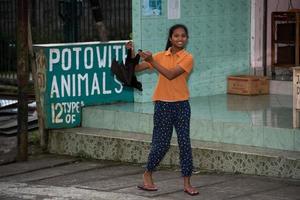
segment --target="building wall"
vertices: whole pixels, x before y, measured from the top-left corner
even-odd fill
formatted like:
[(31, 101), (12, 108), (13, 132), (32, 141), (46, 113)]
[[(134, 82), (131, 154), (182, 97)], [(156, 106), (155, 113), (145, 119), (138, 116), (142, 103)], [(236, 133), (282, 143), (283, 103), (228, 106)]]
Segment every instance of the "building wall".
[[(178, 23), (183, 23), (188, 27), (190, 37), (187, 49), (194, 55), (195, 61), (194, 69), (189, 79), (189, 85), (191, 97), (221, 94), (226, 92), (227, 83), (226, 79), (228, 75), (237, 74), (248, 74), (250, 66), (250, 16), (251, 2), (247, 0), (181, 0), (181, 17), (178, 19), (168, 19), (167, 10), (167, 0), (162, 0), (162, 14), (159, 16), (142, 16), (142, 4), (143, 0), (132, 0), (133, 24), (133, 40), (137, 49), (149, 50), (155, 52), (164, 50), (167, 38), (168, 28), (172, 25)], [(135, 101), (142, 102), (151, 101), (151, 97), (157, 81), (157, 73), (142, 72), (137, 78), (142, 81), (143, 85), (144, 91), (135, 93)]]

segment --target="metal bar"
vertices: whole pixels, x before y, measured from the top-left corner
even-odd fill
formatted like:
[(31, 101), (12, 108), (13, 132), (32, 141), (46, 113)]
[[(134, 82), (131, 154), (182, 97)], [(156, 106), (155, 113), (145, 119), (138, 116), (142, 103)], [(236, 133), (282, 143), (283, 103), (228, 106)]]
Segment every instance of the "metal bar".
[[(123, 16), (124, 22), (124, 26), (126, 30), (128, 27), (128, 17), (126, 15), (126, 10), (128, 10), (128, 2), (129, 1), (125, 0), (124, 5), (123, 11), (124, 13), (124, 18)], [(124, 38), (126, 38), (126, 32), (124, 29)]]
[(60, 17), (59, 16), (59, 2), (57, 1), (55, 1), (55, 23), (56, 21), (55, 25), (56, 23), (55, 31), (57, 35), (56, 42), (61, 42), (63, 39), (63, 34), (61, 33), (63, 33), (60, 21), (61, 21)]
[(127, 14), (128, 12), (128, 22), (127, 20), (128, 24), (127, 27), (129, 28), (126, 30), (130, 30), (127, 32), (127, 37), (125, 38), (129, 38), (129, 34), (132, 33), (132, 0), (128, 0), (128, 4), (129, 6)]
[[(58, 15), (58, 2), (61, 0), (32, 0), (32, 31), (33, 43), (40, 43), (63, 42), (64, 38), (62, 26), (62, 22)], [(16, 28), (17, 4), (18, 0), (12, 0), (2, 1), (0, 0), (1, 23), (0, 32), (7, 37), (1, 41), (0, 50), (0, 70), (6, 72), (13, 71), (15, 74), (17, 69), (16, 58), (16, 48), (14, 45), (16, 41)], [(105, 0), (95, 0), (99, 3), (103, 17), (103, 22), (108, 33), (107, 37), (111, 40), (128, 39), (131, 32), (131, 0), (113, 0), (109, 1)], [(92, 11), (89, 6), (89, 1), (82, 0), (84, 15), (78, 21), (78, 41), (97, 40), (99, 39), (95, 37), (97, 30), (94, 25), (94, 21)]]
[[(4, 14), (4, 18), (5, 18), (4, 23), (4, 28), (5, 26), (3, 33), (6, 34), (7, 34), (6, 31), (8, 27), (6, 26), (8, 26), (7, 19), (7, 15)], [(8, 2), (3, 2), (4, 6), (4, 11), (3, 11), (5, 14), (5, 9), (7, 12), (8, 6)], [(4, 60), (5, 65), (4, 70), (6, 73), (8, 70), (8, 62), (7, 61), (5, 62)], [(4, 43), (5, 45), (5, 40)]]
[[(115, 27), (119, 27), (120, 23), (119, 17), (117, 16), (120, 16), (120, 9), (118, 8), (117, 1), (119, 0), (114, 0), (115, 2), (114, 6), (115, 5), (114, 13), (115, 12), (114, 16), (115, 18)], [(119, 37), (120, 37), (120, 30), (116, 30), (115, 28), (116, 36)], [(120, 8), (120, 5), (119, 6)]]
[(272, 26), (271, 31), (272, 32), (271, 37), (271, 71), (272, 79), (275, 79), (276, 74), (275, 69), (275, 28), (276, 24), (275, 26), (276, 20), (275, 22), (274, 15), (276, 14), (272, 13), (271, 18), (271, 22)]
[[(89, 24), (94, 24), (93, 18), (93, 14), (91, 10), (88, 8), (90, 8), (88, 4), (91, 2), (86, 2), (86, 5), (84, 11), (86, 15), (85, 17), (89, 20), (86, 23), (84, 19), (85, 28), (89, 34), (89, 38), (94, 38), (94, 34), (92, 33), (96, 32), (96, 30), (95, 26), (89, 26)], [(84, 35), (84, 34), (85, 33), (81, 34)]]
[(52, 20), (53, 18), (52, 23), (52, 30), (53, 40), (57, 40), (57, 36), (58, 32), (56, 30), (56, 24), (57, 22), (56, 15), (57, 17), (56, 12), (56, 8), (55, 10), (56, 6), (56, 1), (52, 1), (52, 9), (53, 7), (52, 16)]
[(50, 28), (49, 17), (51, 16), (47, 17), (49, 13), (48, 14), (49, 10), (48, 12), (49, 6), (49, 1), (45, 0), (45, 3), (43, 5), (44, 12), (43, 13), (43, 20), (47, 23), (43, 23), (47, 25), (43, 26), (43, 28), (45, 28), (44, 32), (43, 32), (46, 36), (47, 39), (51, 39), (50, 38), (49, 35), (50, 37), (49, 31), (50, 33), (50, 29), (49, 26)]
[(13, 47), (14, 40), (15, 38), (13, 32), (13, 16), (12, 18), (13, 12), (13, 7), (14, 1), (7, 3), (7, 10), (6, 8), (7, 16), (6, 20), (7, 28), (7, 33), (6, 31), (8, 37), (7, 38), (7, 45), (6, 49), (8, 57), (7, 56), (6, 63), (6, 70), (8, 73), (12, 73), (13, 69), (15, 69), (17, 68), (13, 65), (15, 64), (13, 60), (14, 60), (13, 55), (14, 52)]
[(300, 46), (300, 37), (299, 39), (300, 35), (300, 17), (299, 13), (295, 13), (296, 17), (296, 34), (295, 38), (296, 36), (295, 41), (295, 65), (298, 66), (299, 66), (299, 56), (300, 48), (299, 50)]
[(42, 28), (41, 19), (42, 21), (41, 12), (42, 12), (41, 9), (42, 11), (41, 6), (41, 2), (44, 2), (42, 1), (38, 1), (38, 6), (39, 4), (38, 8), (38, 12), (37, 12), (39, 16), (38, 18), (39, 20), (37, 26), (39, 28), (35, 29), (37, 30), (37, 34), (36, 35), (42, 34), (41, 33), (41, 26)]
[(39, 35), (41, 35), (41, 39), (43, 40), (46, 35), (46, 32), (47, 26), (45, 26), (43, 25), (48, 23), (47, 22), (45, 16), (45, 12), (46, 12), (45, 8), (46, 0), (43, 0), (39, 3), (41, 3), (41, 10), (40, 10), (42, 14), (39, 16), (41, 16), (41, 20), (40, 23), (41, 21), (40, 27), (41, 31), (40, 31)]
[(120, 1), (121, 0), (115, 0), (119, 2), (116, 2), (117, 7), (118, 15), (116, 15), (116, 16), (118, 23), (117, 22), (118, 26), (119, 27), (123, 27), (123, 28), (118, 30), (118, 34), (120, 38), (122, 38), (122, 34), (123, 30), (121, 29), (125, 28), (123, 23), (122, 22), (122, 16), (121, 18), (122, 14), (122, 10), (124, 3), (123, 1), (121, 6)]
[[(114, 7), (113, 11), (114, 15), (113, 13), (114, 20), (114, 24), (116, 28), (117, 22), (117, 9), (116, 0), (112, 0), (114, 1)], [(117, 33), (114, 35), (116, 36), (119, 34)], [(118, 31), (113, 31), (116, 32)]]
[[(8, 19), (8, 15), (5, 15), (4, 19), (5, 17), (5, 22), (3, 23), (5, 23), (4, 27), (5, 25), (5, 30), (6, 30), (4, 33), (8, 34), (6, 33), (8, 32), (5, 32), (8, 30), (9, 26), (8, 28), (9, 23), (7, 23)], [(4, 2), (5, 6), (5, 12), (7, 12), (8, 8), (8, 3), (10, 2)]]
[(93, 32), (96, 32), (96, 30), (95, 26), (88, 26), (88, 24), (93, 24), (94, 22), (92, 16), (93, 15), (91, 11), (89, 11), (88, 2), (86, 5), (85, 11), (87, 16), (89, 20), (89, 22), (85, 23), (85, 27), (86, 26), (89, 33), (90, 33), (89, 37), (90, 35), (90, 38), (94, 38), (94, 36)]
[(53, 20), (50, 19), (53, 19), (53, 12), (50, 13), (49, 10), (51, 8), (53, 8), (53, 2), (55, 1), (47, 1), (48, 3), (48, 17), (49, 15), (48, 20), (48, 24), (49, 30), (48, 32), (49, 36), (52, 35), (52, 39), (51, 39), (52, 41), (55, 35), (55, 33), (53, 31)]

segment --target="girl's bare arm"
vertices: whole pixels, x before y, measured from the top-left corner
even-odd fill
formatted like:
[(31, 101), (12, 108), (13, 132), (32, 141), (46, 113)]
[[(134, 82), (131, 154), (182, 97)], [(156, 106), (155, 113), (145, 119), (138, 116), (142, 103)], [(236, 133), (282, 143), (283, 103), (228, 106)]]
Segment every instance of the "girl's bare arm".
[(139, 63), (139, 64), (135, 66), (135, 71), (138, 72), (143, 71), (149, 68), (149, 64), (145, 62), (143, 62)]
[(164, 67), (158, 63), (154, 60), (153, 61), (152, 53), (150, 52), (139, 52), (140, 56), (146, 61), (150, 63), (155, 69), (168, 79), (171, 80), (177, 77), (183, 73), (186, 72), (178, 65), (170, 69), (168, 69)]

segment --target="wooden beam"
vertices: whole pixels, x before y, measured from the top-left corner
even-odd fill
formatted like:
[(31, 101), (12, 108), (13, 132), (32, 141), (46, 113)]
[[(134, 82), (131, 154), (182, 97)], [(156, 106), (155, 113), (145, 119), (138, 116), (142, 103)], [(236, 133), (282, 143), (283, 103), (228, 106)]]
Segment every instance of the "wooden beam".
[(18, 150), (17, 161), (24, 161), (28, 159), (28, 122), (27, 124), (28, 116), (28, 105), (27, 96), (29, 83), (28, 50), (28, 10), (29, 0), (17, 0), (17, 70), (18, 92)]

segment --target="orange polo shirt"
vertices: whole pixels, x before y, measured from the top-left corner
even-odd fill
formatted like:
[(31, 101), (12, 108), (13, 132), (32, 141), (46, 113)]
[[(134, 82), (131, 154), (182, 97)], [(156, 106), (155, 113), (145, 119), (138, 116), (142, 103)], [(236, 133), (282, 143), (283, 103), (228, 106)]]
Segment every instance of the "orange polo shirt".
[[(159, 73), (158, 81), (152, 98), (153, 101), (181, 101), (189, 99), (189, 91), (187, 83), (188, 76), (191, 71), (193, 67), (193, 57), (190, 53), (183, 49), (175, 54), (172, 54), (169, 47), (169, 50), (156, 53), (153, 57), (154, 60), (164, 67), (168, 69), (174, 68), (178, 64), (185, 72), (175, 78), (171, 80), (167, 79), (166, 77)], [(152, 64), (148, 67), (153, 68)]]

